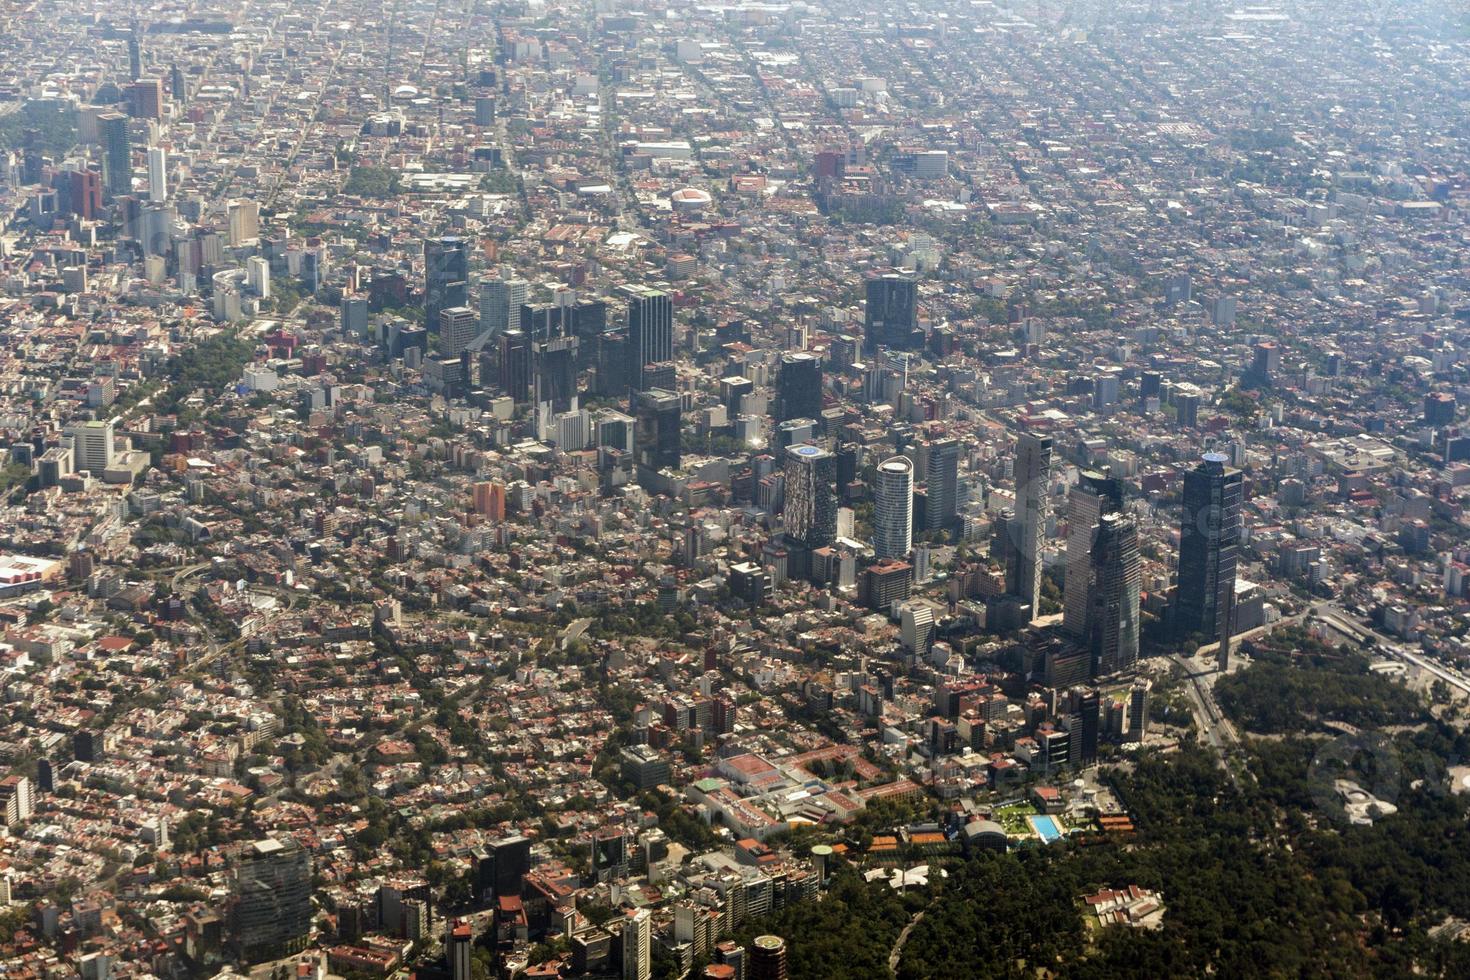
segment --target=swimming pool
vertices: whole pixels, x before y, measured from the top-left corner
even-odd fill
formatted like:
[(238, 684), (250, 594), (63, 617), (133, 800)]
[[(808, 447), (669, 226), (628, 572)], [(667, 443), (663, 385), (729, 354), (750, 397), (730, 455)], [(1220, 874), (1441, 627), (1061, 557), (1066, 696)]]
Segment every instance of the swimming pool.
[(1063, 836), (1062, 826), (1054, 817), (1046, 815), (1029, 816), (1028, 821), (1044, 843), (1050, 844)]

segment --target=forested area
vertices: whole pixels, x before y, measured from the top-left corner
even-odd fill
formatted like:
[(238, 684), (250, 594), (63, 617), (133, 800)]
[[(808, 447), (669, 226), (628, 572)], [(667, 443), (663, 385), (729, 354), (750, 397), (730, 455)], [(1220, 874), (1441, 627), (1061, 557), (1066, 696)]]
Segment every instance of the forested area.
[[(1394, 682), (1368, 674), (1362, 659), (1317, 645), (1291, 658), (1273, 655), (1232, 677), (1230, 708), (1238, 721), (1285, 736), (1245, 740), (1245, 775), (1233, 782), (1214, 754), (1191, 739), (1169, 754), (1151, 751), (1106, 774), (1139, 829), (1133, 841), (1038, 846), (950, 861), (930, 892), (897, 900), (883, 883), (871, 886), (848, 876), (820, 903), (794, 908), (757, 926), (788, 938), (792, 977), (888, 976), (885, 951), (917, 908), (925, 909), (905, 943), (896, 975), (905, 980), (958, 977), (1229, 977), (1296, 976), (1333, 977), (1470, 976), (1470, 944), (1432, 940), (1428, 931), (1449, 917), (1470, 918), (1470, 839), (1465, 798), (1448, 792), (1447, 765), (1470, 758), (1470, 738), (1429, 715), (1416, 694)], [(1350, 826), (1333, 811), (1316, 781), (1325, 747), (1341, 757), (1357, 779), (1392, 797), (1399, 811), (1368, 826)], [(1084, 895), (1130, 884), (1162, 892), (1167, 910), (1159, 930), (1084, 926)], [(1327, 718), (1372, 727), (1372, 721), (1414, 721), (1418, 727), (1386, 735), (1331, 739), (1319, 727)], [(1264, 709), (1273, 695), (1284, 705), (1278, 714)]]

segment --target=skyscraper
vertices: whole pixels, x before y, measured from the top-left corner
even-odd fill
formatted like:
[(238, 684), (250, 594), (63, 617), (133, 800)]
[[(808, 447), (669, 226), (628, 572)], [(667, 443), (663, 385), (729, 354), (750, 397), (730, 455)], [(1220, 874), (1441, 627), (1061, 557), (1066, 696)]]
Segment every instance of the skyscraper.
[(875, 497), (874, 520), (874, 549), (878, 559), (901, 559), (907, 556), (912, 547), (913, 465), (907, 457), (896, 456), (882, 462), (877, 468), (874, 492)]
[(520, 309), (529, 299), (529, 283), (523, 279), (491, 277), (481, 280), (480, 313), (480, 331), (493, 340), (509, 329), (520, 329)]
[(78, 426), (73, 435), (75, 467), (79, 470), (86, 470), (98, 478), (112, 463), (115, 455), (114, 442), (114, 430), (112, 421), (86, 421)]
[(1104, 474), (1085, 470), (1071, 490), (1068, 498), (1065, 587), (1064, 594), (1063, 630), (1080, 641), (1087, 634), (1088, 594), (1093, 584), (1092, 561), (1098, 526), (1102, 514), (1120, 510), (1122, 505), (1121, 485)]
[(1243, 478), (1239, 470), (1227, 467), (1228, 458), (1224, 454), (1211, 453), (1204, 455), (1200, 464), (1185, 474), (1177, 587), (1174, 602), (1174, 628), (1179, 635), (1199, 634), (1204, 644), (1224, 638), (1229, 627), (1228, 616), (1236, 578), (1237, 548), (1240, 534)]
[(530, 401), (533, 385), (531, 341), (519, 328), (502, 333), (499, 338), (499, 381), (502, 392), (518, 404)]
[(149, 200), (155, 202), (163, 202), (167, 196), (167, 158), (166, 151), (159, 147), (149, 147), (148, 152), (148, 178)]
[(1068, 542), (1063, 629), (1090, 653), (1092, 675), (1112, 673), (1132, 665), (1137, 660), (1141, 578), (1136, 521), (1123, 512), (1122, 483), (1106, 474), (1086, 472), (1069, 497)]
[(640, 471), (657, 472), (664, 469), (678, 469), (681, 462), (680, 448), (681, 400), (676, 393), (660, 389), (650, 389), (636, 394), (636, 422), (634, 448), (635, 460)]
[(671, 360), (673, 356), (673, 327), (671, 298), (665, 292), (647, 287), (626, 286), (621, 290), (628, 303), (627, 323), (629, 383), (636, 390), (643, 390), (645, 369), (650, 365)]
[(927, 505), (925, 509), (925, 529), (930, 531), (947, 529), (955, 523), (958, 511), (958, 464), (960, 452), (959, 442), (950, 436), (932, 441), (925, 446), (926, 460), (925, 472), (927, 493)]
[(1016, 513), (1006, 540), (1007, 548), (1005, 564), (1007, 580), (1007, 592), (1029, 605), (1033, 622), (1039, 615), (1042, 567), (1041, 557), (1046, 526), (1052, 443), (1051, 436), (1022, 433), (1018, 438), (1014, 468), (1016, 489)]
[(475, 311), (466, 306), (445, 307), (439, 311), (439, 351), (442, 356), (454, 356), (463, 352), (476, 337), (479, 324)]
[(820, 359), (807, 351), (782, 354), (777, 379), (777, 402), (776, 421), (782, 422), (798, 418), (817, 419), (822, 408), (822, 372)]
[(293, 954), (305, 948), (310, 935), (312, 874), (309, 856), (294, 838), (279, 839), (267, 838), (247, 845), (240, 857), (234, 881), (234, 931), (241, 955), (247, 962), (257, 962)]
[(120, 113), (110, 112), (97, 116), (99, 139), (102, 148), (104, 183), (109, 196), (127, 195), (131, 190), (131, 147), (128, 117)]
[(439, 312), (445, 308), (469, 306), (468, 286), (469, 241), (460, 237), (444, 237), (424, 240), (425, 278), (425, 324), (431, 331), (439, 329)]
[(259, 238), (259, 207), (257, 202), (245, 200), (233, 200), (227, 205), (229, 246), (236, 247)]
[(805, 443), (787, 447), (785, 462), (785, 503), (783, 518), (787, 537), (809, 550), (825, 547), (833, 542), (836, 532), (835, 459), (831, 453), (817, 446)]
[(164, 101), (164, 86), (161, 78), (146, 78), (134, 81), (127, 89), (129, 114), (135, 118), (161, 120)]
[(922, 346), (922, 335), (919, 330), (917, 315), (917, 286), (914, 278), (896, 273), (890, 273), (868, 280), (866, 284), (866, 299), (864, 349), (869, 354), (881, 346), (904, 350), (914, 350)]

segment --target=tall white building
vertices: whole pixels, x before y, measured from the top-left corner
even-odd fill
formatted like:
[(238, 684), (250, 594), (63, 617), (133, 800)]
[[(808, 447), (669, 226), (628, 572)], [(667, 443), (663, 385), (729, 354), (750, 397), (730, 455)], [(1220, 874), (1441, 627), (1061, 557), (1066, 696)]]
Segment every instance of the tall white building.
[(167, 158), (166, 151), (160, 147), (149, 147), (147, 158), (148, 188), (150, 201), (161, 202), (167, 199)]
[(912, 545), (913, 481), (913, 464), (907, 457), (896, 456), (882, 462), (877, 468), (875, 492), (874, 535), (874, 548), (876, 556), (881, 559), (901, 559), (907, 557)]
[(473, 310), (468, 307), (461, 306), (442, 309), (439, 315), (439, 349), (441, 356), (456, 356), (465, 350), (475, 338), (478, 331), (477, 319)]
[(927, 653), (931, 643), (933, 630), (933, 609), (925, 602), (910, 602), (900, 605), (901, 644), (908, 650), (921, 655)]
[(0, 807), (3, 811), (5, 823), (11, 826), (29, 819), (34, 811), (31, 782), (27, 776), (11, 775), (0, 781)]
[(73, 435), (73, 445), (76, 469), (86, 470), (99, 477), (112, 463), (115, 456), (113, 423), (109, 421), (99, 421), (95, 420), (86, 422), (76, 428)]
[(246, 262), (247, 283), (252, 292), (262, 299), (267, 299), (271, 296), (270, 281), (270, 266), (269, 261), (260, 256), (252, 256)]
[(649, 980), (651, 973), (651, 927), (652, 913), (647, 909), (640, 909), (625, 921), (622, 934), (623, 964), (623, 980)]
[(480, 306), (480, 332), (494, 338), (511, 329), (520, 329), (520, 307), (529, 301), (530, 285), (526, 280), (510, 277), (502, 278), (488, 277), (481, 281)]

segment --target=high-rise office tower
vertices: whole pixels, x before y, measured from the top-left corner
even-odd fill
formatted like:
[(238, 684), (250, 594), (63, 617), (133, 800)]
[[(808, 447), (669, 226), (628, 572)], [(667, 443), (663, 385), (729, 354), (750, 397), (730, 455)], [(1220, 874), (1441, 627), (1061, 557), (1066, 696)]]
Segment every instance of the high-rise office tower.
[(913, 278), (896, 273), (890, 273), (868, 280), (866, 284), (866, 300), (864, 350), (870, 353), (882, 346), (902, 350), (914, 350), (922, 346), (922, 335), (918, 328), (917, 307), (917, 284)]
[(268, 838), (247, 845), (240, 857), (234, 880), (234, 934), (243, 959), (252, 963), (286, 956), (304, 950), (309, 937), (312, 918), (312, 871), (309, 856), (296, 840), (290, 837), (281, 840)]
[(877, 468), (874, 491), (874, 549), (878, 559), (901, 559), (907, 556), (912, 546), (913, 482), (913, 464), (907, 457), (896, 456), (882, 462)]
[(925, 478), (927, 493), (925, 513), (925, 528), (930, 531), (949, 529), (957, 520), (959, 488), (958, 478), (959, 442), (951, 436), (931, 441), (925, 448)]
[(270, 284), (270, 264), (263, 256), (252, 256), (246, 261), (247, 285), (259, 298), (268, 299), (271, 295)]
[(1149, 721), (1151, 682), (1146, 678), (1140, 678), (1132, 685), (1129, 704), (1129, 738), (1133, 741), (1142, 741), (1146, 733)]
[(1041, 556), (1044, 542), (1049, 494), (1052, 441), (1050, 436), (1022, 433), (1018, 439), (1014, 467), (1016, 491), (1016, 511), (1007, 533), (1005, 563), (1008, 593), (1030, 606), (1033, 622), (1039, 615), (1042, 568)]
[(1066, 713), (1070, 721), (1074, 719), (1078, 729), (1068, 728), (1074, 735), (1072, 750), (1069, 754), (1070, 759), (1083, 765), (1096, 761), (1101, 723), (1101, 694), (1096, 688), (1074, 687), (1067, 694)]
[(159, 147), (149, 147), (147, 156), (148, 164), (148, 185), (150, 202), (163, 202), (167, 196), (167, 158), (166, 151)]
[(530, 401), (533, 387), (533, 362), (530, 338), (522, 331), (516, 328), (500, 335), (499, 379), (501, 391), (519, 405)]
[(229, 201), (227, 208), (229, 246), (236, 247), (259, 238), (259, 206), (257, 202), (246, 200)]
[(174, 102), (182, 105), (188, 102), (187, 84), (182, 72), (176, 64), (170, 68), (170, 81), (171, 95)]
[(563, 335), (540, 341), (533, 341), (533, 397), (536, 404), (550, 403), (554, 412), (570, 411), (578, 396), (576, 363), (579, 344), (577, 337)]
[(856, 338), (847, 334), (842, 334), (832, 338), (829, 344), (829, 357), (833, 371), (837, 373), (844, 373), (858, 361), (859, 345)]
[(112, 464), (115, 456), (113, 422), (95, 420), (85, 422), (76, 428), (73, 438), (75, 466), (77, 470), (86, 470), (98, 477)]
[(128, 37), (129, 69), (130, 79), (136, 81), (141, 77), (142, 69), (142, 62), (141, 43), (136, 21)]
[(1228, 459), (1224, 454), (1205, 453), (1200, 464), (1185, 475), (1177, 585), (1174, 602), (1174, 628), (1179, 635), (1199, 634), (1204, 644), (1226, 637), (1232, 596), (1235, 585), (1243, 490), (1242, 472), (1227, 466)]
[(439, 312), (446, 308), (468, 306), (469, 244), (467, 239), (459, 237), (442, 237), (424, 240), (425, 278), (425, 325), (432, 331), (439, 327)]
[(1069, 493), (1067, 520), (1068, 524), (1063, 619), (1063, 631), (1080, 641), (1087, 635), (1088, 595), (1094, 583), (1093, 552), (1100, 519), (1103, 514), (1119, 511), (1122, 507), (1121, 483), (1100, 472), (1084, 471)]
[(636, 394), (636, 422), (634, 448), (635, 461), (641, 471), (657, 472), (666, 469), (679, 469), (680, 462), (681, 399), (676, 393), (661, 389), (650, 389)]
[(1131, 667), (1137, 662), (1139, 650), (1139, 616), (1141, 592), (1141, 573), (1136, 520), (1129, 514), (1111, 513), (1102, 515), (1093, 551), (1093, 565), (1096, 583), (1089, 596), (1089, 607), (1087, 644), (1092, 653), (1092, 672), (1094, 676), (1113, 673)]
[(831, 453), (817, 446), (805, 443), (787, 447), (785, 462), (785, 501), (783, 520), (787, 537), (809, 550), (825, 547), (833, 542), (836, 532), (835, 460)]
[(475, 311), (466, 306), (442, 308), (439, 312), (439, 351), (441, 356), (455, 356), (464, 351), (475, 338), (478, 331), (479, 321)]
[(645, 371), (648, 365), (670, 361), (673, 357), (673, 326), (671, 298), (665, 292), (647, 287), (627, 286), (620, 290), (628, 303), (627, 327), (629, 383), (636, 390), (644, 389)]
[(120, 113), (112, 112), (99, 115), (97, 121), (103, 161), (104, 184), (110, 196), (121, 196), (131, 192), (131, 140), (128, 117)]
[(481, 280), (480, 311), (480, 331), (493, 341), (507, 330), (520, 329), (520, 308), (528, 302), (530, 286), (527, 281), (517, 278), (489, 277)]
[(1104, 474), (1085, 472), (1069, 498), (1067, 567), (1063, 630), (1090, 652), (1093, 675), (1113, 673), (1133, 665), (1138, 657), (1141, 574), (1136, 521), (1123, 512), (1122, 482)]
[(807, 351), (782, 354), (777, 377), (777, 402), (776, 421), (781, 422), (798, 418), (817, 419), (822, 408), (822, 372), (820, 359)]
[(145, 78), (132, 82), (127, 91), (129, 114), (135, 118), (155, 120), (161, 120), (164, 101), (163, 94), (164, 90), (162, 78)]

